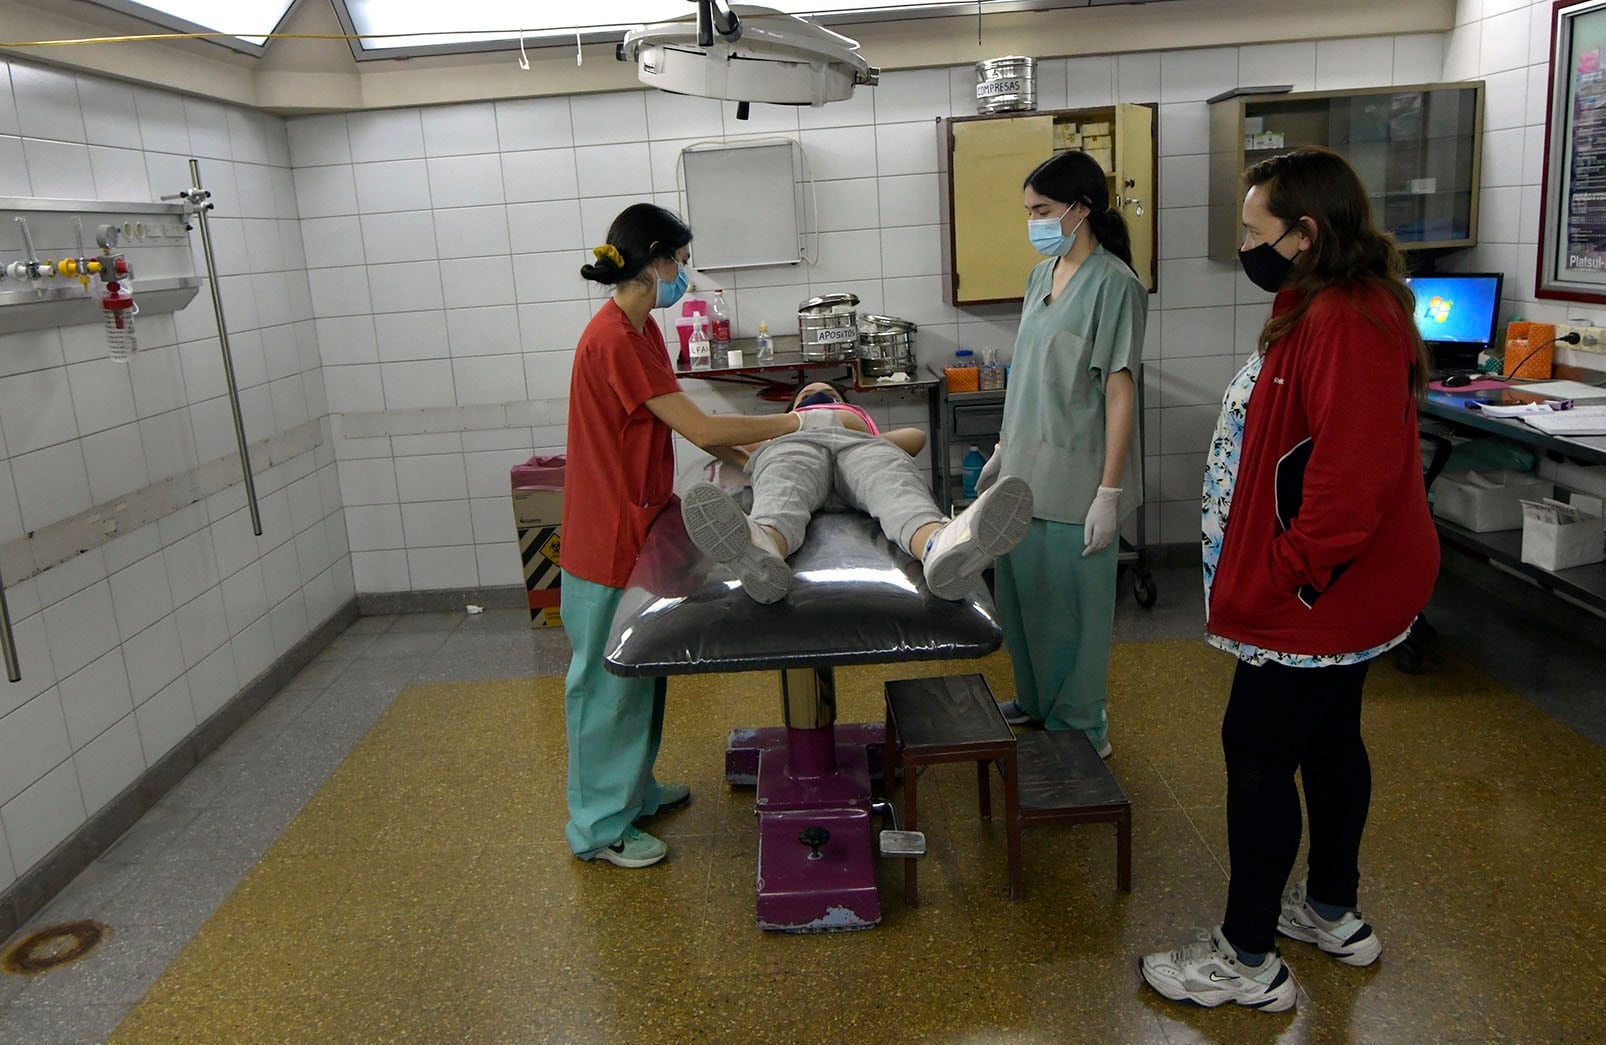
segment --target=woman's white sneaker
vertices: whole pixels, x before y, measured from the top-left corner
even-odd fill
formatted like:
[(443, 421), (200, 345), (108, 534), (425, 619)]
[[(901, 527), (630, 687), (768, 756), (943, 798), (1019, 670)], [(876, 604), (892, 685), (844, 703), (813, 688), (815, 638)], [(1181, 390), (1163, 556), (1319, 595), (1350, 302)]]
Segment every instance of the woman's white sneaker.
[(1284, 895), (1277, 930), (1285, 936), (1316, 945), (1324, 952), (1349, 965), (1363, 967), (1375, 963), (1381, 952), (1381, 943), (1375, 932), (1358, 911), (1348, 911), (1336, 921), (1323, 918), (1310, 906), (1305, 882), (1290, 888)]
[(1193, 1002), (1206, 1008), (1231, 1003), (1270, 1012), (1281, 1012), (1293, 1007), (1297, 991), (1293, 978), (1277, 953), (1269, 953), (1260, 966), (1246, 966), (1237, 960), (1235, 950), (1218, 927), (1209, 931), (1199, 931), (1197, 941), (1172, 951), (1149, 954), (1140, 958), (1140, 970), (1144, 980), (1170, 1000)]
[(1033, 496), (1029, 485), (1017, 476), (1004, 478), (984, 492), (967, 508), (930, 538), (922, 560), (927, 589), (937, 597), (950, 600), (962, 599), (973, 591), (983, 572), (1000, 556), (1014, 549), (1027, 533), (1032, 516)]

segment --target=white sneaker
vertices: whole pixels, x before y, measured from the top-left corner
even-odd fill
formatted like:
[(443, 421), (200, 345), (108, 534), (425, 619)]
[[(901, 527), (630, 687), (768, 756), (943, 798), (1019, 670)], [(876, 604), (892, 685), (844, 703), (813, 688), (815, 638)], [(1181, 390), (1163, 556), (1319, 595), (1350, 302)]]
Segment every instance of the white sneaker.
[(768, 535), (746, 515), (733, 497), (712, 483), (700, 482), (690, 488), (683, 501), (682, 513), (688, 534), (699, 549), (731, 570), (741, 582), (744, 591), (759, 604), (771, 604), (785, 597), (794, 581), (791, 569), (777, 553)]
[(1277, 931), (1288, 937), (1316, 945), (1324, 952), (1349, 965), (1363, 967), (1375, 962), (1381, 953), (1381, 943), (1372, 928), (1357, 911), (1348, 911), (1337, 921), (1330, 921), (1317, 914), (1308, 901), (1305, 882), (1291, 887), (1284, 896)]
[(999, 481), (931, 538), (923, 558), (924, 573), (928, 589), (936, 597), (951, 600), (962, 599), (973, 591), (982, 573), (1000, 556), (1012, 550), (1025, 537), (1032, 517), (1033, 496), (1029, 485), (1019, 477), (1009, 476)]
[(1190, 1001), (1205, 1007), (1215, 1007), (1229, 1002), (1269, 1012), (1285, 1011), (1294, 1005), (1297, 991), (1292, 976), (1276, 952), (1269, 953), (1259, 967), (1245, 966), (1237, 960), (1235, 950), (1222, 934), (1219, 926), (1212, 930), (1199, 932), (1197, 941), (1176, 950), (1150, 954), (1140, 958), (1140, 971), (1145, 980), (1160, 993), (1171, 1000)]

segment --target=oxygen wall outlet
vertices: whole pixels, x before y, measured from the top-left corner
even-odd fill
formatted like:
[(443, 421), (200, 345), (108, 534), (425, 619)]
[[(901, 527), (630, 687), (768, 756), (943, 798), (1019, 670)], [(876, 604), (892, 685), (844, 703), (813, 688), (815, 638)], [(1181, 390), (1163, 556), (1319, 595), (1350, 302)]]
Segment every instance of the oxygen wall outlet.
[(1606, 328), (1566, 323), (1558, 323), (1555, 327), (1558, 340), (1570, 332), (1577, 332), (1580, 336), (1579, 344), (1570, 346), (1571, 350), (1599, 353), (1606, 353)]

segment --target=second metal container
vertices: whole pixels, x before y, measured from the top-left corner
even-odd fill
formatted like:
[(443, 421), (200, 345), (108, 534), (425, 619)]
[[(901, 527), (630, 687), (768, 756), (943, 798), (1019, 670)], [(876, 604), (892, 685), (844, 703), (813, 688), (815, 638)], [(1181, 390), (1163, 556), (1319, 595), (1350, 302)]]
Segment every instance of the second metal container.
[(860, 317), (858, 339), (859, 369), (861, 376), (873, 378), (887, 377), (896, 373), (912, 371), (914, 367), (913, 334), (918, 329), (916, 324), (900, 318), (867, 314)]
[(852, 293), (836, 293), (808, 299), (799, 304), (798, 314), (802, 356), (807, 361), (824, 361), (850, 359), (855, 355), (858, 336), (855, 307), (860, 300)]
[(1027, 56), (1006, 56), (976, 62), (976, 100), (978, 113), (1035, 110), (1037, 106), (1037, 95), (1035, 83), (1035, 59)]

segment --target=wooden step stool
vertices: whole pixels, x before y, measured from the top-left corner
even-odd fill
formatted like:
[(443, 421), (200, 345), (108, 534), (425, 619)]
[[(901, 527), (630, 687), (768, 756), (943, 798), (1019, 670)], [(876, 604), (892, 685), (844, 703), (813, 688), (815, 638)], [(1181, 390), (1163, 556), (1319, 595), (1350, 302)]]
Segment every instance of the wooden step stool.
[[(885, 686), (887, 708), (884, 789), (890, 798), (895, 775), (903, 788), (903, 826), (907, 830), (918, 830), (917, 796), (919, 767), (939, 762), (976, 761), (980, 812), (982, 819), (991, 819), (990, 768), (997, 762), (1004, 778), (1010, 893), (1012, 899), (1021, 898), (1020, 804), (1018, 799), (1016, 737), (1003, 717), (985, 680), (980, 674), (889, 681)], [(905, 860), (905, 900), (910, 907), (918, 905), (917, 860)]]
[(1117, 835), (1117, 884), (1120, 891), (1131, 892), (1131, 811), (1129, 799), (1081, 730), (1024, 732), (1019, 736), (1017, 754), (1019, 779), (1020, 825), (1051, 823), (1114, 822)]

